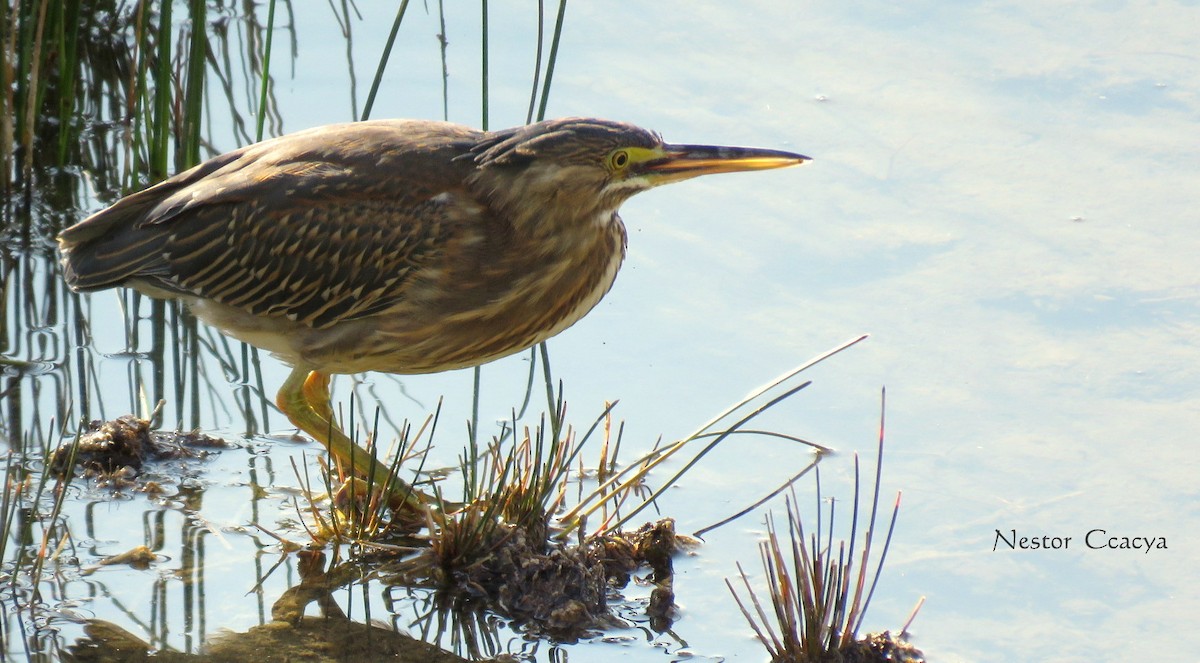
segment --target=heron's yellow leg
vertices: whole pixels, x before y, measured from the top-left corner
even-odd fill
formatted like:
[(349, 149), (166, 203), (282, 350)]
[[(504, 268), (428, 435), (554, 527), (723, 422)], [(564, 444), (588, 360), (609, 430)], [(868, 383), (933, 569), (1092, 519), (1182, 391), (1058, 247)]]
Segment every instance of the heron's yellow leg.
[(328, 374), (296, 367), (289, 375), (277, 395), (277, 404), (292, 423), (322, 444), (353, 475), (366, 477), (373, 486), (386, 487), (394, 505), (401, 500), (411, 507), (420, 508), (429, 498), (399, 478), (391, 475), (387, 467), (378, 461), (371, 452), (354, 443), (335, 422), (330, 399), (330, 378)]

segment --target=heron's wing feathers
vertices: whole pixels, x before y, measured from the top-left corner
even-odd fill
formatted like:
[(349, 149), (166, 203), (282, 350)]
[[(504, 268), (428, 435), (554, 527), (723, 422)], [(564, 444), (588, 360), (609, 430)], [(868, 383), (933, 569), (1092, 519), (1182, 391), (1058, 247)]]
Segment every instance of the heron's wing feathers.
[(216, 301), (262, 316), (283, 316), (320, 328), (334, 322), (366, 316), (389, 307), (403, 299), (414, 277), (439, 260), (454, 230), (442, 221), (447, 217), (445, 197), (414, 208), (400, 209), (380, 201), (345, 201), (272, 214), (269, 224), (253, 220), (262, 211), (245, 204), (196, 211), (196, 218), (217, 214), (221, 218), (202, 225), (204, 232), (174, 234), (164, 243), (161, 262), (147, 271), (178, 290)]
[(388, 136), (341, 136), (334, 151), (322, 147), (329, 141), (306, 143), (293, 138), (283, 151), (266, 142), (229, 153), (125, 199), (60, 235), (68, 281), (79, 291), (126, 283), (210, 299), (259, 315), (285, 317), (318, 327), (379, 312), (402, 300), (415, 275), (438, 260), (445, 247), (476, 227), (485, 211), (461, 186), (471, 165), (452, 162), (462, 148), (454, 143), (428, 144), (406, 140), (402, 150), (379, 144)]

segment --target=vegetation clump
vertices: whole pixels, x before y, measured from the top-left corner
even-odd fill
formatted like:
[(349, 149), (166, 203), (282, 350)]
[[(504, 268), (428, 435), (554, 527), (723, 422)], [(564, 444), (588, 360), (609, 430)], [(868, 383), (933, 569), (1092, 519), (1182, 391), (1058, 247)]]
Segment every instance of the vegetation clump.
[(51, 457), (50, 468), (58, 476), (70, 475), (76, 466), (81, 468), (84, 476), (98, 479), (101, 484), (119, 487), (133, 483), (145, 463), (155, 461), (205, 457), (214, 449), (226, 448), (228, 444), (223, 440), (198, 432), (165, 432), (152, 430), (150, 421), (129, 414), (109, 421), (92, 420), (74, 441), (58, 448)]

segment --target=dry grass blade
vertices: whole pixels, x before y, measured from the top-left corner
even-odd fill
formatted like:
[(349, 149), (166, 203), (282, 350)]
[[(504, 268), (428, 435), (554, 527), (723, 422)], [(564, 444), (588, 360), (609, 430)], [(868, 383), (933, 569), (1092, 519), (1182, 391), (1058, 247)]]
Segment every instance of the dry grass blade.
[[(737, 565), (739, 574), (758, 616), (757, 620), (752, 616), (729, 580), (724, 580), (739, 608), (762, 644), (774, 658), (783, 653), (784, 649), (783, 645), (776, 636), (770, 625), (770, 621), (763, 610), (755, 592), (751, 586), (747, 575), (739, 562)], [(768, 635), (763, 635), (765, 630)]]
[(774, 490), (740, 511), (713, 524), (695, 531), (692, 536), (700, 537), (704, 534), (730, 523), (750, 513), (791, 487), (794, 483), (814, 469), (826, 454), (822, 452), (818, 452), (817, 456), (799, 472), (790, 478)]
[[(716, 429), (717, 425), (752, 403), (759, 401), (764, 395), (808, 369), (866, 339), (864, 334), (841, 344), (784, 373), (750, 393), (712, 418), (692, 433), (669, 446), (652, 452), (602, 482), (573, 508), (561, 517), (565, 527), (564, 536), (617, 495), (631, 490), (642, 482), (648, 473), (698, 438), (716, 435), (715, 440), (707, 445), (678, 473), (668, 480), (646, 501), (611, 526), (619, 527), (638, 513), (672, 485), (710, 450), (736, 432), (753, 418), (807, 386), (808, 382), (792, 388), (755, 409), (723, 429)], [(815, 444), (819, 450), (828, 450)]]

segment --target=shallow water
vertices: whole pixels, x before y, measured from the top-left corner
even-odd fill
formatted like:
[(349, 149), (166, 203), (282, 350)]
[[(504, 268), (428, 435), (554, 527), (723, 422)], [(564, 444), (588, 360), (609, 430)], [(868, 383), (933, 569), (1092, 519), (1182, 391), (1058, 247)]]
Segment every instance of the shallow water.
[[(938, 661), (1184, 660), (1189, 649), (1177, 639), (1200, 615), (1193, 569), (1200, 541), (1193, 437), (1200, 423), (1197, 195), (1200, 94), (1196, 5), (1141, 2), (1056, 5), (1034, 3), (668, 4), (570, 5), (548, 114), (612, 117), (654, 128), (672, 142), (745, 144), (796, 150), (816, 158), (801, 169), (706, 178), (640, 195), (624, 207), (631, 252), (615, 288), (592, 314), (549, 344), (555, 375), (565, 383), (572, 421), (581, 426), (618, 398), (628, 454), (683, 435), (758, 384), (847, 338), (870, 331), (871, 339), (813, 370), (814, 384), (761, 424), (844, 450), (874, 449), (881, 386), (889, 391), (884, 495), (904, 490), (901, 520), (866, 627), (898, 629), (919, 595), (928, 599), (912, 629), (917, 644)], [(185, 651), (219, 629), (242, 631), (264, 620), (275, 597), (298, 577), (290, 561), (251, 591), (280, 553), (249, 522), (276, 530), (293, 520), (291, 458), (316, 449), (255, 435), (194, 470), (196, 485), (169, 499), (80, 495), (67, 504), (76, 555), (84, 565), (145, 542), (164, 556), (146, 572), (111, 566), (78, 578), (68, 568), (45, 601), (58, 614), (101, 617)], [(570, 661), (706, 659), (766, 661), (723, 585), (738, 560), (756, 573), (762, 514), (758, 513), (710, 534), (697, 554), (677, 560), (679, 617), (671, 635), (650, 635), (634, 626), (601, 642), (565, 646)], [(807, 452), (783, 443), (734, 441), (707, 458), (660, 505), (687, 533), (726, 517), (799, 469)], [(295, 76), (279, 75), (277, 93), (286, 131), (353, 118), (345, 49), (331, 18), (314, 8), (298, 15)], [(423, 417), (445, 396), (435, 463), (453, 466), (470, 412), (471, 372), (412, 378), (368, 375), (359, 393), (397, 419)], [(436, 9), (407, 18), (373, 116), (442, 117)], [(59, 367), (5, 375), (23, 390), (3, 407), (11, 425), (16, 399), (23, 430), (47, 430), (56, 370), (77, 370), (70, 317), (40, 329), (10, 325), (9, 356)], [(490, 127), (524, 122), (532, 65), (532, 14), (492, 8)], [(89, 297), (96, 374), (91, 415), (112, 417), (137, 409), (143, 397), (128, 386), (147, 361), (128, 354), (114, 292)], [(241, 391), (211, 365), (199, 410), (168, 398), (164, 419), (241, 439), (247, 430), (290, 434), (278, 412), (241, 414)], [(479, 126), (478, 31), (475, 14), (447, 7), (449, 119)], [(528, 360), (521, 355), (484, 368), (482, 420), (506, 419), (523, 394)], [(394, 9), (366, 1), (352, 41), (360, 107)], [(1084, 537), (1095, 528), (1119, 536), (1165, 538), (1166, 550), (1090, 549)], [(1022, 536), (1073, 537), (1066, 550), (1009, 550), (996, 540), (1014, 529)], [(846, 499), (851, 455), (842, 453), (823, 464), (826, 490)], [(287, 371), (264, 356), (261, 382), (269, 395)], [(372, 618), (387, 614), (380, 588), (371, 586)], [(337, 595), (361, 614), (362, 590)], [(66, 619), (51, 618), (65, 640), (75, 633)], [(38, 266), (32, 289), (57, 278)], [(220, 343), (201, 329), (200, 343)]]

